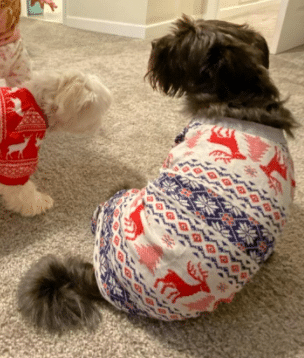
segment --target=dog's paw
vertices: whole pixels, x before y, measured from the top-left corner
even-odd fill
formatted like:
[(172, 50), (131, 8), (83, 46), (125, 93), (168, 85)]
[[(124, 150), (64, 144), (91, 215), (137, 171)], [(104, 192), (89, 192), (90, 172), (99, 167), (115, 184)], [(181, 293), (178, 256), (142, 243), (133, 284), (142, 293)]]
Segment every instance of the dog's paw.
[(28, 199), (23, 201), (22, 205), (19, 211), (20, 214), (24, 216), (34, 216), (42, 213), (51, 208), (52, 208), (54, 202), (52, 198), (48, 195), (43, 193), (37, 192), (36, 192), (34, 197), (30, 198), (26, 198)]
[(39, 192), (36, 188), (35, 184), (30, 180), (23, 185), (12, 186), (0, 185), (0, 190), (7, 208), (12, 211), (19, 213), (23, 216), (34, 216), (42, 213), (49, 209), (53, 206), (53, 199), (49, 195)]

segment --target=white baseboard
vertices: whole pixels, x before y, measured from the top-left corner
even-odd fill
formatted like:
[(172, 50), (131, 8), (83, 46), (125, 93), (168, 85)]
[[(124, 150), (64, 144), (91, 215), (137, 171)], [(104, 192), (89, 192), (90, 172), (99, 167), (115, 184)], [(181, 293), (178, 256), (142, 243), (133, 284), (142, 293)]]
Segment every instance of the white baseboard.
[(148, 39), (150, 39), (164, 36), (164, 35), (168, 34), (168, 33), (171, 28), (173, 24), (177, 19), (177, 18), (163, 22), (156, 23), (151, 25), (147, 25), (146, 28), (145, 38)]
[(242, 15), (249, 13), (252, 13), (258, 9), (269, 6), (270, 5), (278, 5), (280, 4), (280, 0), (262, 0), (264, 1), (253, 2), (255, 3), (244, 4), (239, 6), (235, 6), (226, 8), (219, 9), (218, 15), (217, 19), (224, 19)]
[(65, 25), (76, 28), (86, 30), (103, 33), (105, 33), (128, 37), (145, 39), (146, 38), (152, 38), (162, 36), (167, 33), (171, 25), (173, 20), (168, 21), (154, 24), (150, 25), (141, 25), (129, 23), (117, 22), (77, 17), (67, 16), (64, 22)]
[[(176, 19), (174, 19), (149, 25), (142, 25), (130, 23), (118, 22), (99, 19), (84, 18), (80, 17), (68, 16), (63, 19), (63, 23), (68, 26), (75, 28), (97, 32), (129, 37), (145, 39), (160, 37), (168, 33), (168, 31)], [(246, 13), (255, 11), (257, 9), (271, 5), (280, 3), (280, 0), (263, 0), (254, 3), (244, 4), (244, 5), (220, 9), (219, 10), (217, 18), (222, 19), (235, 16), (242, 15)]]

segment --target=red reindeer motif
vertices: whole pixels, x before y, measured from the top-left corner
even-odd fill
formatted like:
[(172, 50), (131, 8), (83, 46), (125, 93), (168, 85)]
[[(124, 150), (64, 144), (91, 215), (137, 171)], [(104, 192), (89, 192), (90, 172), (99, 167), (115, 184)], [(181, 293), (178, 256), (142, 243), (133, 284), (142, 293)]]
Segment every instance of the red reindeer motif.
[(272, 174), (275, 170), (283, 179), (287, 180), (287, 168), (284, 157), (283, 158), (283, 163), (281, 163), (281, 153), (279, 152), (277, 147), (275, 147), (275, 154), (268, 164), (267, 166), (260, 165), (260, 167), (267, 176), (269, 180), (268, 182), (270, 186), (270, 188), (274, 188), (277, 195), (277, 191), (281, 192), (282, 194), (282, 185), (279, 181), (279, 180), (273, 177)]
[(166, 288), (173, 288), (174, 290), (167, 297), (168, 299), (172, 297), (172, 303), (175, 303), (178, 298), (183, 297), (187, 297), (193, 295), (198, 292), (202, 291), (205, 292), (210, 293), (210, 289), (207, 283), (206, 284), (206, 279), (208, 275), (207, 271), (203, 271), (199, 262), (198, 269), (202, 277), (196, 275), (196, 270), (190, 260), (187, 265), (187, 270), (188, 274), (196, 280), (200, 282), (199, 284), (195, 285), (190, 285), (184, 281), (181, 277), (172, 270), (168, 269), (168, 274), (162, 278), (159, 278), (155, 281), (154, 288), (156, 288), (160, 282), (164, 283), (163, 287), (161, 290), (161, 294), (164, 294)]
[(207, 140), (211, 143), (219, 144), (227, 147), (230, 149), (231, 153), (229, 153), (219, 150), (212, 151), (209, 155), (219, 156), (220, 155), (224, 155), (224, 157), (219, 157), (214, 160), (222, 160), (226, 163), (224, 164), (230, 163), (232, 159), (236, 159), (245, 160), (246, 158), (247, 157), (240, 153), (239, 149), (238, 144), (235, 137), (235, 130), (229, 131), (231, 130), (227, 129), (224, 136), (221, 132), (222, 128), (224, 127), (220, 127), (216, 132), (215, 130), (216, 126), (214, 126), (211, 130), (211, 137)]
[(127, 233), (132, 235), (129, 236), (127, 235), (125, 239), (134, 241), (137, 237), (144, 233), (144, 229), (140, 216), (141, 211), (145, 208), (142, 204), (137, 207), (135, 211), (130, 214), (129, 219), (125, 218), (125, 226), (130, 228), (130, 230), (125, 229), (126, 234)]

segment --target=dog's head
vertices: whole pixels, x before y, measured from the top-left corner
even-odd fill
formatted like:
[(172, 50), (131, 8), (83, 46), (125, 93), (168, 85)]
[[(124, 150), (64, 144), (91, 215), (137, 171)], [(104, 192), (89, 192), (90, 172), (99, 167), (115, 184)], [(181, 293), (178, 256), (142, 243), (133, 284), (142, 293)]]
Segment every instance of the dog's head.
[(173, 96), (204, 94), (215, 101), (224, 102), (232, 101), (236, 98), (240, 101), (246, 101), (249, 97), (259, 96), (263, 97), (268, 96), (278, 96), (278, 91), (269, 78), (267, 69), (269, 65), (269, 51), (265, 39), (246, 25), (238, 25), (222, 21), (212, 20), (199, 20), (195, 21), (185, 15), (176, 22), (172, 33), (152, 42), (152, 48), (146, 76), (154, 89), (158, 89), (168, 95)]
[(82, 72), (73, 70), (62, 72), (58, 71), (52, 72), (35, 74), (30, 82), (26, 85), (33, 94), (38, 104), (46, 115), (50, 131), (65, 131), (73, 133), (94, 133), (101, 125), (102, 117), (111, 104), (112, 98), (110, 91), (104, 86), (96, 76), (83, 74)]

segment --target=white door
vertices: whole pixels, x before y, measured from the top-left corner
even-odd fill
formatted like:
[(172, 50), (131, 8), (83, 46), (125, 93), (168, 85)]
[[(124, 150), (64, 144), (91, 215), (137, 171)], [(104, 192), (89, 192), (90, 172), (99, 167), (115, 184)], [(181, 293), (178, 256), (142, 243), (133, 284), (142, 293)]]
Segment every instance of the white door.
[(281, 4), (274, 35), (270, 48), (270, 52), (273, 54), (279, 53), (295, 47), (304, 44), (304, 4), (303, 0), (281, 0)]

